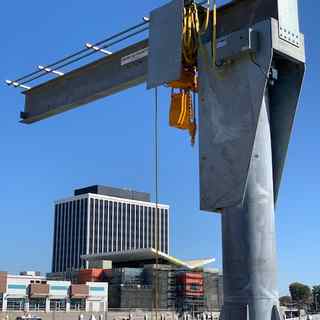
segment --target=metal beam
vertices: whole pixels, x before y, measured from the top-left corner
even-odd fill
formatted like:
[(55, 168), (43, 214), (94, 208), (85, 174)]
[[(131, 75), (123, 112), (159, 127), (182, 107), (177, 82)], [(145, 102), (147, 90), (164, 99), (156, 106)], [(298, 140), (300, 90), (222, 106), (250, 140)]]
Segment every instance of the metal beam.
[(22, 122), (29, 124), (58, 114), (101, 98), (114, 94), (118, 92), (140, 84), (146, 81), (147, 72), (148, 50), (148, 41), (145, 40), (130, 46), (118, 52), (97, 61), (33, 88), (23, 93), (26, 95), (25, 108), (25, 112), (21, 113)]
[[(22, 122), (29, 124), (58, 114), (129, 88), (142, 83), (146, 81), (148, 70), (148, 40), (145, 40), (95, 62), (85, 66), (24, 92), (26, 97), (25, 106), (25, 110), (21, 114)], [(223, 6), (218, 9), (218, 19), (217, 34), (219, 38), (236, 31), (248, 27), (253, 20), (255, 22), (264, 20), (268, 17), (273, 17), (277, 18), (277, 0), (260, 1), (258, 7), (255, 0), (237, 0)], [(159, 48), (172, 48), (172, 43), (168, 43), (166, 39), (172, 39), (172, 37), (168, 37), (163, 34), (170, 32), (167, 28), (163, 28), (161, 35), (159, 32), (160, 46), (155, 50), (159, 52)], [(173, 51), (167, 56), (176, 61), (181, 48), (175, 52)], [(208, 32), (203, 38), (203, 42), (211, 42), (211, 26)], [(179, 7), (180, 0), (175, 0), (171, 2)], [(177, 74), (179, 69), (169, 70), (173, 74)], [(157, 55), (157, 52), (150, 52), (151, 56)], [(161, 70), (157, 65), (153, 67), (158, 71)], [(177, 20), (181, 20), (177, 13)], [(162, 75), (160, 80), (166, 79)], [(153, 83), (159, 82), (157, 78)], [(155, 74), (151, 69), (150, 74)], [(161, 54), (166, 51), (162, 49)], [(124, 66), (120, 61), (124, 61)], [(149, 88), (151, 81), (149, 78)], [(171, 75), (168, 79), (172, 79)]]

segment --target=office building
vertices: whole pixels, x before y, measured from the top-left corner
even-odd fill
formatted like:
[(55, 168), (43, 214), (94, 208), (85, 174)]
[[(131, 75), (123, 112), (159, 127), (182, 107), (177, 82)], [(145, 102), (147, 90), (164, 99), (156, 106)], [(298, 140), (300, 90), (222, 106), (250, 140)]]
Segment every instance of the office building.
[(55, 202), (52, 272), (56, 273), (67, 272), (87, 267), (86, 263), (80, 256), (107, 253), (123, 252), (140, 249), (156, 248), (156, 224), (158, 224), (159, 234), (159, 250), (167, 254), (169, 253), (169, 206), (158, 204), (158, 215), (156, 215), (156, 204), (150, 202), (150, 195), (146, 193), (100, 186), (93, 186), (82, 189), (75, 190), (73, 197)]

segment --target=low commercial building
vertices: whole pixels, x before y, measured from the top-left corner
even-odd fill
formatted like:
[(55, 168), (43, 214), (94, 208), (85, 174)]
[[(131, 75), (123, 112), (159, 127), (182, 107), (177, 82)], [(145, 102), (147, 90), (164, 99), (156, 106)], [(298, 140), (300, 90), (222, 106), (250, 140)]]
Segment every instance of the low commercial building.
[(5, 272), (0, 272), (0, 312), (14, 311), (37, 312), (53, 312), (62, 311), (66, 312), (73, 311), (96, 312), (103, 312), (107, 310), (108, 304), (108, 282), (87, 282), (84, 284), (73, 284), (69, 281), (62, 281), (48, 280), (47, 278), (34, 273), (25, 273), (18, 275), (11, 275)]

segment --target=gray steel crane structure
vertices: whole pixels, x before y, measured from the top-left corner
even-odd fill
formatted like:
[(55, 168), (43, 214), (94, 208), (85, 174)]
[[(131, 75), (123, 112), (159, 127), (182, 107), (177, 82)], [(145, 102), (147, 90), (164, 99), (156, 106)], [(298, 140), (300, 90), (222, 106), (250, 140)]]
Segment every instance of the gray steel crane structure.
[[(217, 19), (216, 66), (211, 62), (212, 28), (202, 37), (198, 53), (200, 152), (200, 184), (201, 210), (222, 213), (224, 298), (223, 320), (267, 320), (280, 318), (278, 303), (275, 222), (275, 207), (289, 142), (305, 70), (304, 36), (300, 33), (297, 0), (236, 0), (218, 8)], [(169, 3), (151, 12), (149, 39), (137, 43), (57, 78), (25, 91), (25, 109), (21, 114), (22, 122), (29, 124), (44, 119), (145, 82), (150, 89), (180, 78), (182, 65), (182, 48), (184, 0), (173, 0)]]

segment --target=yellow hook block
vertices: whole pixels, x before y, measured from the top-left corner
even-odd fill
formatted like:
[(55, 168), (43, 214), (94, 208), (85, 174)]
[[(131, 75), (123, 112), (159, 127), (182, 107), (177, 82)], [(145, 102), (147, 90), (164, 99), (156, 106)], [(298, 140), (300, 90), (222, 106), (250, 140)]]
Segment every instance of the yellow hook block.
[(169, 118), (169, 123), (171, 127), (177, 128), (183, 130), (189, 130), (191, 138), (191, 144), (194, 145), (196, 133), (196, 124), (194, 110), (192, 102), (192, 98), (190, 90), (181, 90), (175, 94), (172, 88), (171, 101), (170, 111)]

